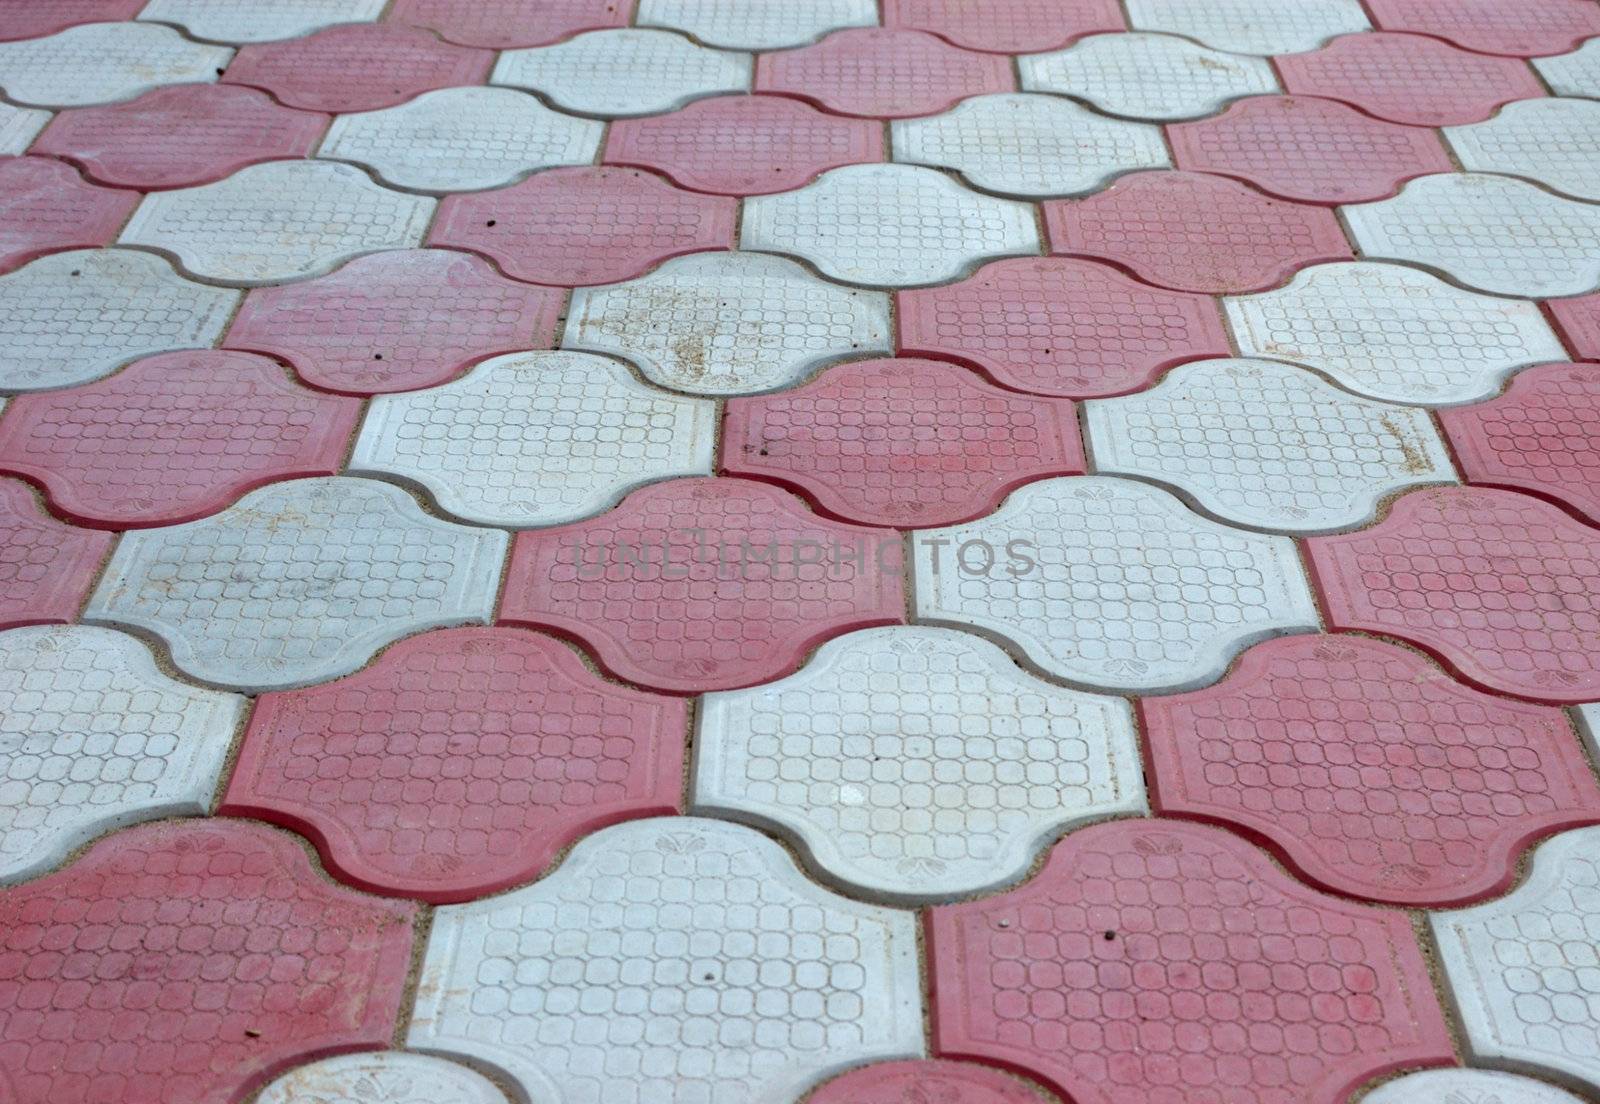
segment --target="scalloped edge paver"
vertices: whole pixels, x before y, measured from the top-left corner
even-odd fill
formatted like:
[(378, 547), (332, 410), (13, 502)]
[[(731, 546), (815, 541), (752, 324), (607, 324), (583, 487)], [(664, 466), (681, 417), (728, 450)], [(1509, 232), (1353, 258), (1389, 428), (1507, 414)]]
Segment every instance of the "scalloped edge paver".
[(52, 0), (47, 4), (28, 4), (12, 5), (7, 11), (7, 24), (0, 32), (0, 40), (17, 40), (44, 37), (81, 23), (98, 22), (120, 22), (134, 19), (147, 0)]
[(1476, 1069), (1442, 1069), (1412, 1073), (1381, 1085), (1362, 1098), (1362, 1104), (1583, 1104), (1578, 1098), (1549, 1084), (1513, 1074)]
[(1372, 30), (1360, 0), (1211, 0), (1203, 3), (1192, 0), (1126, 0), (1132, 29), (1163, 32), (1188, 37), (1212, 48), (1237, 53), (1261, 55), (1286, 54), (1314, 49), (1336, 35)]
[(1067, 49), (1050, 53), (1025, 55), (1017, 58), (1023, 91), (1056, 93), (1086, 100), (1102, 111), (1130, 118), (1157, 120), (1182, 120), (1212, 114), (1239, 97), (1280, 92), (1272, 65), (1263, 58), (1212, 49), (1190, 39), (1150, 32), (1100, 34), (1080, 40)]
[(465, 1065), (429, 1055), (390, 1050), (329, 1057), (297, 1067), (271, 1081), (255, 1099), (255, 1104), (337, 1104), (348, 1101), (363, 1101), (374, 1104), (508, 1104), (505, 1095), (494, 1083)]
[(128, 100), (155, 87), (188, 82), (215, 82), (235, 57), (232, 48), (196, 43), (169, 26), (131, 22), (79, 24), (47, 37), (0, 43), (0, 91), (21, 106), (68, 107)]
[(634, 14), (635, 0), (541, 0), (535, 5), (522, 0), (393, 0), (386, 18), (390, 22), (422, 27), (439, 35), (443, 40), (463, 45), (502, 50), (548, 45), (584, 31), (626, 26)]
[(1582, 46), (1568, 53), (1531, 59), (1531, 63), (1557, 96), (1600, 98), (1600, 36), (1584, 42)]
[(1584, 37), (1600, 34), (1600, 11), (1585, 0), (1518, 0), (1514, 3), (1500, 3), (1490, 0), (1366, 0), (1376, 23), (1380, 28), (1437, 36), (1477, 52), (1518, 56), (1556, 54), (1573, 49)]
[[(76, 527), (59, 521), (40, 508), (29, 485), (15, 479), (0, 478), (0, 629), (41, 624), (62, 624), (74, 621), (114, 540), (113, 534)], [(18, 578), (23, 565), (37, 569), (34, 579)]]
[(22, 155), (53, 116), (49, 111), (18, 107), (8, 103), (0, 102), (0, 156)]
[(1444, 135), (1466, 171), (1524, 176), (1572, 198), (1600, 202), (1600, 102), (1583, 99), (1546, 97), (1507, 104), (1493, 119), (1472, 125), (1444, 128)]
[(667, 113), (705, 96), (751, 91), (754, 65), (750, 55), (700, 46), (683, 35), (668, 31), (628, 27), (585, 32), (557, 45), (502, 51), (489, 83), (530, 89), (544, 94), (559, 108), (585, 115), (613, 118)]
[(791, 4), (744, 0), (640, 0), (635, 24), (642, 28), (661, 28), (679, 31), (708, 46), (721, 49), (759, 51), (782, 49), (811, 43), (841, 28), (879, 25), (877, 0), (808, 0)]
[(883, 17), (886, 27), (925, 30), (965, 49), (1004, 54), (1020, 54), (1044, 50), (1060, 50), (1081, 37), (1093, 34), (1127, 30), (1120, 0), (985, 0), (980, 5), (967, 0), (883, 0)]
[(84, 181), (76, 169), (56, 159), (34, 156), (0, 158), (0, 271), (11, 270), (48, 253), (104, 247), (112, 241), (139, 199), (135, 193), (106, 188)]
[(1033, 1084), (1014, 1073), (986, 1065), (942, 1059), (925, 1059), (874, 1063), (856, 1068), (819, 1086), (806, 1100), (807, 1104), (1040, 1104), (1041, 1096)]
[(142, 21), (155, 21), (177, 24), (199, 39), (231, 43), (259, 42), (298, 37), (336, 24), (370, 22), (380, 17), (387, 0), (282, 0), (241, 4), (234, 0), (149, 0), (137, 17)]

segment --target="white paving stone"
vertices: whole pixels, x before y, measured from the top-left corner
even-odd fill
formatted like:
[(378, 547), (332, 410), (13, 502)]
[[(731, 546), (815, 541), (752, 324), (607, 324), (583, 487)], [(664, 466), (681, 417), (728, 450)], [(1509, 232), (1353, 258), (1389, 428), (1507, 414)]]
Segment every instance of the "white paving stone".
[(1243, 354), (1298, 362), (1322, 371), (1353, 391), (1391, 402), (1430, 404), (1465, 403), (1491, 397), (1515, 368), (1569, 357), (1533, 302), (1491, 297), (1459, 289), (1430, 274), (1404, 266), (1365, 262), (1344, 262), (1303, 269), (1286, 287), (1257, 295), (1225, 298), (1225, 309)]
[(75, 847), (116, 827), (169, 815), (201, 815), (207, 810), (246, 702), (243, 697), (184, 685), (161, 673), (147, 647), (125, 634), (87, 626), (19, 628), (0, 633), (0, 884), (34, 876), (58, 866)]
[(682, 30), (710, 46), (747, 50), (767, 50), (796, 46), (816, 40), (834, 29), (878, 24), (878, 6), (875, 0), (806, 0), (802, 3), (756, 2), (749, 0), (640, 0), (636, 24)]
[(1302, 533), (1354, 527), (1371, 518), (1382, 496), (1415, 484), (1456, 480), (1448, 453), (1427, 411), (1355, 397), (1299, 367), (1271, 361), (1225, 359), (1196, 362), (1173, 369), (1154, 390), (1086, 403), (1086, 424), (1097, 471), (1143, 477), (1175, 487), (1222, 521), (1273, 530)]
[(926, 903), (986, 890), (1021, 879), (1039, 850), (1076, 822), (1146, 809), (1138, 748), (1130, 708), (1122, 699), (1061, 689), (1025, 673), (999, 648), (970, 634), (935, 627), (897, 626), (854, 632), (825, 644), (802, 670), (784, 680), (751, 689), (705, 695), (700, 706), (694, 805), (697, 810), (776, 827), (796, 841), (823, 873), (858, 895), (900, 903)]
[(374, 398), (351, 460), (351, 471), (395, 474), (423, 484), (445, 513), (486, 525), (541, 526), (573, 521), (605, 510), (641, 484), (675, 476), (710, 475), (718, 411), (711, 401), (670, 395), (639, 383), (623, 363), (582, 352), (527, 352), (492, 358), (458, 380), (437, 388)]
[(1336, 35), (1372, 29), (1358, 0), (1148, 0), (1126, 0), (1132, 28), (1187, 36), (1214, 48), (1237, 53), (1269, 55), (1311, 51)]
[(375, 21), (382, 13), (387, 0), (195, 0), (150, 0), (140, 14), (139, 19), (179, 24), (199, 38), (238, 43), (257, 42), (295, 37), (335, 24)]
[(507, 1072), (530, 1100), (592, 1104), (724, 1104), (793, 1100), (829, 1075), (874, 1059), (919, 1055), (923, 1034), (914, 914), (838, 898), (805, 878), (779, 846), (751, 828), (715, 821), (681, 817), (632, 821), (583, 838), (555, 872), (539, 883), (473, 904), (440, 907), (435, 914), (408, 1039), (411, 1047), (463, 1056)]
[(492, 188), (509, 183), (537, 168), (592, 163), (598, 150), (604, 124), (551, 111), (529, 94), (505, 88), (457, 87), (426, 93), (400, 106), (372, 112), (337, 116), (320, 148), (319, 155), (369, 165), (386, 183), (424, 191), (457, 191)]
[(625, 117), (669, 112), (699, 98), (727, 92), (749, 91), (753, 66), (750, 55), (702, 47), (682, 35), (662, 30), (621, 28), (590, 32), (553, 46), (503, 51), (491, 77), (492, 83), (533, 89), (544, 93), (560, 108), (603, 117)]
[(1600, 826), (1565, 832), (1537, 846), (1527, 880), (1507, 897), (1473, 908), (1430, 915), (1446, 979), (1466, 1033), (1468, 1050), (1479, 1060), (1557, 1071), (1600, 1089)]
[(119, 242), (156, 248), (175, 256), (189, 275), (247, 287), (324, 274), (350, 258), (366, 252), (420, 245), (437, 200), (383, 188), (354, 166), (326, 161), (279, 161), (248, 167), (221, 181), (199, 187), (149, 194), (140, 204), (122, 234)]
[(250, 493), (228, 510), (190, 524), (130, 532), (122, 539), (84, 614), (86, 621), (144, 629), (166, 642), (176, 666), (197, 679), (250, 691), (278, 689), (334, 679), (361, 667), (382, 645), (425, 628), (489, 620), (508, 539), (503, 531), (470, 528), (430, 517), (400, 488), (373, 480), (333, 477), (279, 482)]
[(432, 1056), (396, 1051), (341, 1055), (301, 1066), (271, 1082), (257, 1099), (257, 1104), (508, 1104), (504, 1093), (484, 1076), (458, 1063)]
[(847, 355), (892, 351), (888, 294), (842, 287), (819, 278), (788, 258), (749, 253), (701, 253), (668, 261), (646, 276), (610, 286), (574, 290), (568, 314), (562, 346), (614, 353), (635, 363), (648, 378), (663, 386), (698, 394), (722, 395), (757, 393), (791, 386), (828, 361)]
[(805, 187), (788, 193), (745, 199), (741, 235), (742, 248), (795, 254), (812, 262), (824, 275), (849, 282), (888, 287), (941, 283), (957, 278), (982, 261), (996, 256), (1039, 253), (1040, 240), (1032, 208), (1022, 203), (985, 196), (965, 188), (936, 170), (908, 165), (854, 165), (829, 171)]
[(1384, 1084), (1361, 1099), (1361, 1104), (1582, 1104), (1579, 1098), (1553, 1086), (1512, 1074), (1485, 1070), (1447, 1069), (1414, 1073)]
[(18, 103), (48, 107), (85, 105), (125, 100), (156, 87), (177, 83), (214, 82), (234, 56), (232, 48), (196, 43), (170, 27), (130, 22), (80, 24), (47, 37), (0, 43), (0, 91)]
[(1577, 706), (1575, 710), (1578, 730), (1585, 740), (1592, 758), (1600, 759), (1600, 703)]
[(1407, 261), (1439, 269), (1463, 284), (1496, 294), (1527, 297), (1568, 296), (1590, 291), (1600, 284), (1600, 207), (1557, 196), (1525, 181), (1497, 175), (1452, 173), (1421, 177), (1406, 184), (1399, 195), (1387, 200), (1341, 208), (1355, 243), (1367, 257)]
[(1130, 117), (1165, 120), (1190, 118), (1212, 114), (1237, 97), (1280, 91), (1270, 63), (1260, 58), (1214, 50), (1184, 38), (1152, 33), (1116, 33), (1090, 36), (1061, 51), (1018, 57), (1022, 88), (1030, 91), (1059, 93), (1085, 99), (1104, 111)]
[(22, 154), (50, 119), (52, 114), (43, 110), (16, 107), (0, 101), (0, 155), (10, 156)]
[(1235, 654), (1252, 643), (1284, 633), (1317, 631), (1317, 613), (1292, 539), (1236, 530), (1196, 515), (1170, 493), (1142, 482), (1106, 477), (1074, 477), (1036, 482), (1016, 491), (997, 512), (975, 523), (916, 533), (914, 552), (915, 614), (924, 621), (977, 630), (1012, 642), (1043, 672), (1092, 688), (1136, 693), (1196, 688), (1218, 680)]
[(1509, 103), (1493, 118), (1475, 125), (1443, 128), (1464, 169), (1528, 177), (1571, 196), (1600, 201), (1600, 101), (1564, 98), (1540, 98)]
[(1600, 37), (1588, 39), (1579, 49), (1566, 54), (1531, 59), (1532, 63), (1557, 96), (1600, 97)]
[(0, 277), (0, 389), (18, 391), (58, 388), (94, 380), (143, 355), (170, 350), (211, 346), (221, 334), (241, 293), (187, 281), (163, 258), (132, 250), (102, 249), (50, 254)]

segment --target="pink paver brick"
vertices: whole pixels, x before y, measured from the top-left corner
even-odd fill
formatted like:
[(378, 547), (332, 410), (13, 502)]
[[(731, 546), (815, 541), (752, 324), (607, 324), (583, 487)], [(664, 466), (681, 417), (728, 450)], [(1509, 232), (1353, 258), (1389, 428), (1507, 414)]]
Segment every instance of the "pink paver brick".
[(1342, 100), (1380, 118), (1399, 123), (1429, 127), (1467, 124), (1488, 119), (1500, 105), (1516, 100), (1546, 95), (1528, 64), (1514, 58), (1494, 57), (1461, 49), (1434, 38), (1394, 33), (1359, 33), (1340, 37), (1315, 51), (1278, 57), (1274, 60), (1287, 92)]
[(1334, 214), (1328, 208), (1270, 197), (1238, 181), (1203, 173), (1158, 171), (1125, 175), (1103, 191), (1083, 199), (1046, 202), (1043, 207), (1052, 252), (1085, 255), (1119, 265), (1148, 283), (1178, 290), (1216, 294), (1258, 291), (1281, 285), (1300, 269), (1313, 264), (1353, 259), (1353, 253)]
[(1459, 684), (1419, 655), (1390, 643), (1358, 636), (1299, 636), (1270, 641), (1251, 648), (1222, 682), (1198, 692), (1139, 700), (1150, 753), (1153, 802), (1161, 813), (1217, 820), (1262, 840), (1304, 879), (1332, 891), (1410, 907), (1454, 907), (1504, 892), (1513, 883), (1522, 851), (1550, 833), (1600, 820), (1600, 789), (1563, 710), (1489, 695)]
[(395, 0), (386, 20), (433, 30), (447, 41), (469, 46), (502, 49), (533, 47), (553, 43), (583, 31), (625, 26), (634, 12), (634, 0), (538, 0), (537, 4), (522, 0)]
[(1360, 532), (1307, 540), (1310, 567), (1332, 627), (1390, 634), (1430, 650), (1461, 676), (1488, 688), (1541, 701), (1568, 704), (1600, 700), (1600, 531), (1578, 522), (1551, 503), (1509, 491), (1474, 487), (1420, 490), (1401, 497), (1383, 522)]
[(506, 274), (520, 280), (567, 287), (611, 283), (641, 275), (667, 259), (687, 253), (732, 249), (738, 200), (680, 190), (653, 173), (622, 167), (568, 167), (542, 172), (507, 188), (443, 199), (428, 243), (471, 250), (492, 258)]
[(364, 889), (446, 903), (483, 897), (542, 875), (562, 848), (588, 833), (623, 819), (676, 813), (681, 790), (686, 710), (682, 699), (653, 695), (600, 680), (566, 646), (547, 636), (510, 628), (465, 628), (421, 634), (396, 644), (364, 672), (323, 686), (260, 697), (220, 812), (275, 822), (310, 836), (338, 877)]
[(799, 188), (825, 170), (843, 165), (882, 160), (883, 127), (874, 121), (849, 119), (817, 110), (808, 104), (782, 96), (738, 95), (696, 101), (670, 114), (613, 122), (608, 133), (605, 161), (657, 170), (683, 187), (698, 191), (749, 196)]
[(514, 542), (500, 620), (551, 629), (584, 643), (608, 673), (635, 683), (679, 693), (732, 689), (778, 678), (793, 671), (809, 651), (830, 637), (852, 630), (903, 621), (900, 535), (893, 530), (846, 525), (811, 514), (796, 496), (766, 484), (741, 479), (699, 478), (673, 480), (637, 490), (606, 515), (574, 524), (518, 534)]
[(259, 89), (218, 84), (185, 84), (156, 89), (125, 103), (65, 110), (57, 114), (32, 145), (34, 152), (52, 154), (73, 162), (98, 181), (117, 186), (145, 189), (188, 187), (219, 180), (248, 165), (269, 160), (310, 156), (329, 123), (328, 115), (285, 108)]
[(826, 1083), (806, 1098), (807, 1104), (1042, 1104), (1042, 1097), (1018, 1078), (985, 1066), (934, 1059), (877, 1063), (856, 1069)]
[(482, 258), (449, 250), (392, 251), (360, 257), (331, 274), (309, 281), (250, 291), (224, 339), (225, 346), (271, 354), (287, 361), (303, 379), (317, 387), (357, 394), (378, 394), (439, 385), (465, 372), (471, 364), (492, 354), (551, 347), (565, 295), (552, 289), (528, 286), (502, 277)]
[(760, 55), (755, 77), (756, 90), (791, 94), (838, 113), (875, 118), (912, 117), (944, 111), (968, 96), (1016, 90), (1009, 57), (965, 50), (922, 31), (880, 28), (853, 28), (835, 32), (819, 42), (801, 48)]
[(888, 27), (916, 29), (934, 33), (955, 44), (968, 49), (1001, 53), (1036, 53), (1060, 49), (1083, 35), (1127, 29), (1118, 0), (949, 0), (884, 0), (884, 22)]
[(1565, 363), (1536, 366), (1515, 376), (1506, 394), (1482, 403), (1438, 411), (1459, 466), (1469, 482), (1525, 491), (1551, 498), (1600, 526), (1600, 364)]
[(109, 378), (69, 389), (17, 397), (0, 422), (0, 470), (29, 478), (44, 487), (53, 509), (81, 526), (116, 529), (178, 524), (220, 511), (247, 491), (277, 480), (335, 473), (340, 468), (360, 411), (360, 402), (298, 387), (279, 364), (255, 354), (198, 349), (147, 357)]
[(0, 629), (33, 624), (60, 624), (74, 621), (112, 542), (111, 534), (82, 529), (55, 520), (40, 509), (26, 483), (0, 478)]
[(1238, 101), (1221, 115), (1166, 128), (1178, 167), (1238, 177), (1270, 193), (1288, 199), (1331, 204), (1371, 201), (1394, 195), (1405, 181), (1422, 174), (1452, 172), (1454, 167), (1434, 130), (1381, 121), (1339, 102), (1312, 96), (1258, 96)]
[(906, 355), (943, 357), (976, 366), (1006, 387), (1074, 399), (1121, 394), (1148, 387), (1160, 372), (1186, 360), (1230, 355), (1226, 334), (1216, 304), (1207, 297), (1153, 288), (1099, 263), (1067, 257), (1005, 259), (985, 266), (963, 282), (897, 293), (901, 350)]
[(136, 193), (105, 188), (85, 182), (74, 168), (59, 161), (41, 157), (0, 157), (0, 272), (7, 272), (49, 252), (104, 246), (114, 240), (141, 197)]
[(941, 361), (884, 358), (840, 364), (799, 389), (728, 402), (721, 455), (727, 473), (795, 485), (829, 514), (863, 524), (915, 528), (950, 525), (992, 512), (1010, 490), (1035, 479), (1086, 471), (1075, 406), (1070, 401), (1021, 395), (989, 385), (965, 367)]
[(372, 897), (328, 883), (292, 836), (264, 827), (236, 821), (177, 821), (132, 827), (102, 840), (62, 870), (0, 894), (0, 1058), (13, 1104), (230, 1104), (243, 1099), (268, 1078), (318, 1052), (385, 1047), (395, 1029), (411, 952), (416, 906)]
[(78, 24), (97, 22), (116, 22), (133, 19), (145, 5), (148, 0), (5, 0), (0, 6), (0, 41), (43, 37)]
[(288, 106), (316, 111), (361, 112), (397, 105), (427, 91), (451, 86), (484, 84), (495, 59), (493, 51), (456, 46), (420, 29), (392, 24), (369, 23), (334, 26), (303, 37), (241, 47), (222, 78), (224, 82), (262, 87)]
[(1434, 35), (1475, 51), (1516, 56), (1531, 56), (1561, 53), (1574, 49), (1587, 37), (1600, 35), (1600, 6), (1586, 0), (1367, 0), (1376, 25), (1384, 29)]
[(1079, 830), (1054, 847), (1041, 871), (1016, 890), (971, 903), (933, 908), (928, 924), (935, 1048), (939, 1054), (992, 1061), (1034, 1072), (1079, 1104), (1344, 1104), (1352, 1090), (1375, 1076), (1409, 1066), (1451, 1064), (1451, 1042), (1406, 914), (1336, 899), (1298, 884), (1242, 839), (1206, 825), (1128, 819)]
[(1547, 308), (1565, 343), (1577, 356), (1600, 360), (1600, 293), (1585, 296), (1547, 301)]

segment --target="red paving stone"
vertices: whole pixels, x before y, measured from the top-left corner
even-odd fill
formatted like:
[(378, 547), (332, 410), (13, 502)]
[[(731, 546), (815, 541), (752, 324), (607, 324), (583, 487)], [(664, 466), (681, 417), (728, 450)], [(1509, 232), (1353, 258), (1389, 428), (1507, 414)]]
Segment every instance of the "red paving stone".
[(1031, 480), (1086, 471), (1075, 406), (1069, 401), (1021, 395), (992, 386), (964, 367), (946, 362), (905, 358), (865, 360), (835, 366), (804, 387), (769, 395), (728, 401), (721, 456), (726, 472), (793, 485), (815, 501), (823, 512), (857, 523), (917, 528), (956, 524), (994, 511), (1008, 492)]
[(1238, 177), (1272, 194), (1292, 200), (1336, 204), (1372, 201), (1394, 195), (1405, 181), (1424, 174), (1451, 172), (1454, 167), (1434, 130), (1379, 121), (1341, 102), (1305, 96), (1262, 96), (1240, 100), (1222, 114), (1199, 121), (1169, 126), (1167, 131), (1177, 167)]
[(800, 499), (780, 489), (747, 479), (695, 478), (659, 483), (634, 492), (608, 514), (574, 524), (516, 535), (499, 619), (551, 629), (582, 642), (608, 673), (636, 684), (681, 693), (733, 689), (790, 674), (813, 647), (842, 632), (903, 621), (901, 539), (894, 530), (845, 525), (809, 513)]
[(1547, 307), (1565, 343), (1575, 355), (1600, 360), (1600, 293), (1585, 296), (1548, 301)]
[(984, 1066), (940, 1060), (918, 1060), (879, 1063), (857, 1069), (828, 1082), (807, 1098), (807, 1104), (1042, 1104), (1040, 1095), (1017, 1078)]
[(430, 29), (447, 41), (463, 45), (496, 49), (524, 48), (553, 43), (585, 30), (626, 26), (634, 10), (634, 0), (538, 0), (537, 4), (520, 0), (395, 0), (386, 16), (387, 21)]
[(332, 274), (309, 281), (250, 291), (223, 341), (228, 347), (264, 352), (286, 360), (303, 379), (317, 387), (357, 394), (376, 394), (439, 385), (464, 373), (471, 364), (492, 354), (552, 346), (564, 297), (561, 292), (508, 281), (482, 258), (449, 250), (413, 250), (381, 253), (358, 258)]
[(65, 110), (57, 114), (36, 140), (32, 152), (53, 154), (75, 163), (93, 179), (116, 186), (146, 189), (187, 187), (219, 180), (246, 166), (260, 161), (306, 157), (313, 152), (330, 122), (328, 115), (285, 108), (260, 89), (218, 84), (189, 84), (156, 89), (125, 103)]
[(0, 893), (0, 1053), (13, 1104), (229, 1104), (242, 1099), (271, 1075), (317, 1052), (386, 1046), (395, 1028), (411, 951), (415, 905), (373, 898), (332, 884), (316, 871), (294, 837), (244, 822), (184, 821), (132, 827), (101, 841), (60, 871)]
[(146, 0), (9, 0), (0, 6), (0, 41), (42, 37), (78, 24), (96, 22), (114, 22), (133, 19), (146, 4)]
[(576, 167), (545, 171), (507, 188), (443, 199), (428, 244), (458, 247), (483, 254), (495, 261), (503, 272), (516, 279), (567, 287), (610, 283), (641, 275), (668, 258), (688, 253), (732, 248), (738, 207), (736, 199), (684, 191), (653, 174), (636, 169)]
[(86, 530), (62, 523), (42, 512), (26, 483), (0, 478), (0, 629), (33, 624), (61, 624), (75, 620), (114, 538), (110, 534)]
[(1600, 7), (1584, 0), (1376, 0), (1366, 0), (1376, 25), (1384, 29), (1440, 36), (1466, 48), (1487, 53), (1526, 56), (1562, 53), (1576, 48), (1584, 38), (1600, 34)]
[(1366, 1080), (1404, 1067), (1452, 1063), (1451, 1040), (1407, 916), (1320, 894), (1293, 881), (1239, 837), (1205, 825), (1134, 820), (1098, 825), (1074, 833), (1053, 848), (1043, 868), (1018, 889), (975, 902), (932, 908), (928, 922), (935, 1050), (941, 1055), (993, 1061), (1034, 1073), (1080, 1104), (1340, 1104)]
[(1487, 695), (1456, 682), (1422, 657), (1395, 645), (1362, 636), (1297, 636), (1263, 643), (1250, 649), (1222, 682), (1195, 693), (1141, 699), (1139, 706), (1150, 751), (1154, 800), (1161, 813), (1214, 819), (1262, 840), (1304, 879), (1332, 891), (1410, 907), (1454, 907), (1508, 890), (1524, 849), (1554, 831), (1600, 821), (1600, 789), (1563, 710)]
[(974, 365), (1008, 388), (1048, 395), (1085, 398), (1126, 393), (1148, 387), (1161, 371), (1188, 360), (1229, 355), (1228, 341), (1216, 305), (1206, 297), (1152, 288), (1093, 261), (1052, 257), (1011, 259), (990, 263), (960, 283), (896, 293), (902, 352), (907, 355), (942, 357)]
[(47, 253), (108, 245), (114, 239), (140, 199), (139, 194), (100, 187), (83, 181), (76, 169), (61, 162), (41, 157), (0, 157), (0, 272), (9, 271)]
[(787, 93), (841, 114), (880, 118), (909, 117), (943, 112), (968, 96), (1015, 90), (1014, 74), (1009, 58), (961, 49), (937, 37), (920, 31), (877, 28), (854, 28), (835, 32), (817, 43), (800, 48), (761, 55), (756, 64), (755, 86), (758, 91)]
[(1322, 594), (1331, 627), (1391, 634), (1433, 652), (1461, 676), (1490, 689), (1542, 701), (1565, 704), (1600, 700), (1600, 531), (1576, 521), (1552, 503), (1509, 491), (1477, 487), (1422, 490), (1400, 497), (1382, 523), (1360, 532), (1307, 540), (1310, 571)]
[(27, 477), (44, 487), (54, 511), (83, 526), (118, 529), (177, 524), (221, 511), (247, 491), (278, 480), (338, 472), (361, 409), (358, 401), (319, 393), (295, 385), (283, 367), (263, 356), (201, 349), (140, 359), (114, 376), (79, 387), (17, 398), (0, 423), (0, 471)]
[(984, 0), (983, 4), (967, 0), (883, 0), (885, 26), (929, 31), (967, 49), (1005, 53), (1036, 53), (1060, 49), (1080, 37), (1096, 33), (1127, 29), (1118, 0)]
[(318, 687), (260, 697), (219, 813), (260, 818), (301, 832), (317, 842), (325, 861), (339, 878), (361, 888), (442, 903), (485, 897), (542, 874), (562, 848), (584, 835), (620, 820), (678, 812), (687, 711), (683, 700), (647, 694), (598, 679), (567, 646), (547, 636), (509, 628), (466, 628), (421, 634), (397, 644), (362, 673)]

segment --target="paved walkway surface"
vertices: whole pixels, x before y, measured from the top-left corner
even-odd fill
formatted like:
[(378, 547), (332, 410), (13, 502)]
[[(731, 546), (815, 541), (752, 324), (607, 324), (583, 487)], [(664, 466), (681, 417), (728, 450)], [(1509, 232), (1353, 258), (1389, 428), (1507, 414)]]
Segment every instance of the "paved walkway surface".
[(1600, 1097), (1600, 11), (1588, 0), (0, 0), (0, 1104), (1570, 1104)]

